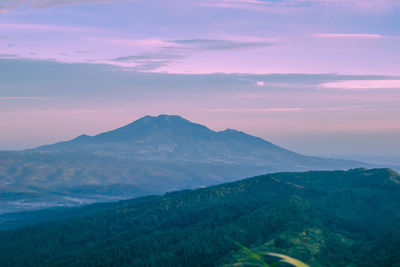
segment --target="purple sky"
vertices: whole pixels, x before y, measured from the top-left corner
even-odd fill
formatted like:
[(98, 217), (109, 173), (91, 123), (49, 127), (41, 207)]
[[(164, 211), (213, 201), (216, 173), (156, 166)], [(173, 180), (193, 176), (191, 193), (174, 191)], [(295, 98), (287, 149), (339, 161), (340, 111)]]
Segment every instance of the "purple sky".
[(354, 158), (389, 158), (400, 163), (400, 72), (400, 2), (396, 0), (213, 0), (120, 0), (0, 0), (0, 149), (20, 149), (71, 138), (83, 133), (93, 134), (121, 126), (147, 114), (178, 114), (216, 130), (235, 128), (262, 137), (285, 147), (308, 154)]

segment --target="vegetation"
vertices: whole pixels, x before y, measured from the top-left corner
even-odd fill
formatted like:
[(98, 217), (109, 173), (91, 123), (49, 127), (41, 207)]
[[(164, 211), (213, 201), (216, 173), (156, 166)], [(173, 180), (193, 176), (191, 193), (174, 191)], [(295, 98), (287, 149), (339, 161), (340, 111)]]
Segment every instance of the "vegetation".
[[(348, 171), (318, 171), (299, 173), (279, 173), (256, 177), (232, 183), (195, 190), (187, 190), (151, 197), (95, 206), (96, 212), (85, 215), (81, 211), (74, 218), (69, 210), (68, 220), (46, 223), (14, 230), (0, 232), (0, 261), (3, 266), (232, 266), (248, 255), (233, 240), (246, 245), (255, 255), (273, 250), (275, 256), (289, 255), (313, 266), (400, 266), (400, 176), (389, 169), (356, 169)], [(63, 211), (58, 211), (55, 216), (63, 218)], [(272, 258), (265, 258), (270, 262), (277, 261)]]
[(278, 265), (279, 261), (271, 264), (267, 264), (264, 259), (264, 256), (271, 256), (280, 258), (282, 260), (279, 262), (287, 263), (292, 265), (296, 267), (309, 267), (308, 265), (298, 260), (285, 255), (274, 253), (266, 252), (268, 253), (255, 253), (240, 243), (238, 242), (234, 242), (245, 252), (246, 256), (245, 258), (239, 260), (238, 262), (233, 265), (236, 266), (249, 266), (247, 265), (253, 266), (270, 267), (274, 267)]

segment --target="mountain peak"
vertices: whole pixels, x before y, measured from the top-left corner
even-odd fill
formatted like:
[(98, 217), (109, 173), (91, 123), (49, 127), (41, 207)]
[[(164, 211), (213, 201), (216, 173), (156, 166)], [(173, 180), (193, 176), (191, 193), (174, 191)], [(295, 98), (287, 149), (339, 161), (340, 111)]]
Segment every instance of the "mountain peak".
[(197, 134), (213, 132), (213, 131), (206, 127), (202, 125), (194, 123), (178, 115), (170, 115), (163, 114), (156, 116), (152, 116), (148, 115), (141, 118), (127, 125), (112, 131), (103, 134), (106, 134), (113, 133), (113, 134), (125, 132), (135, 132), (135, 134), (146, 134), (150, 130), (152, 134), (156, 131), (166, 132), (165, 131), (176, 134)]
[(165, 114), (161, 114), (156, 116), (147, 115), (137, 120), (145, 120), (149, 121), (160, 120), (180, 120), (189, 121), (178, 115), (171, 115)]
[(228, 128), (226, 129), (222, 132), (230, 133), (230, 132), (234, 133), (241, 132), (239, 131), (234, 129)]
[(191, 122), (178, 115), (173, 115), (161, 114), (157, 116), (155, 116), (147, 115), (138, 119), (127, 125), (120, 128), (119, 129), (126, 127), (129, 127), (141, 124), (154, 124), (168, 126), (166, 125), (172, 126), (175, 124), (195, 124)]

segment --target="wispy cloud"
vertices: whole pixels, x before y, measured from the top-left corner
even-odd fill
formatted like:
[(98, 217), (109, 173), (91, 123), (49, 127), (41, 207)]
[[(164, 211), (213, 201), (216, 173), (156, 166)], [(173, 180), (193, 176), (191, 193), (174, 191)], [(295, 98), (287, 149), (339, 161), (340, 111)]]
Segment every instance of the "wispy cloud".
[[(302, 83), (284, 82), (270, 82), (260, 81), (256, 81), (252, 83), (259, 87), (278, 88), (296, 88), (298, 89), (303, 88), (310, 88), (311, 85), (307, 83)], [(251, 82), (250, 80), (249, 82)]]
[(48, 8), (60, 6), (73, 5), (81, 5), (97, 3), (113, 2), (117, 2), (114, 0), (115, 1), (105, 0), (28, 0), (29, 4), (34, 7), (39, 8)]
[(224, 108), (208, 109), (204, 109), (200, 110), (201, 112), (218, 113), (259, 113), (282, 112), (291, 112), (312, 111), (323, 111), (332, 112), (339, 111), (337, 112), (346, 111), (358, 111), (373, 110), (377, 109), (372, 107), (358, 106), (348, 106), (346, 107), (286, 107), (264, 108)]
[(283, 107), (279, 107), (277, 108), (258, 108), (238, 109), (232, 109), (230, 108), (226, 109), (222, 108), (212, 109), (203, 109), (200, 111), (205, 112), (209, 112), (214, 113), (212, 112), (219, 113), (234, 113), (253, 112), (257, 113), (262, 112), (294, 112), (303, 111), (307, 109), (301, 108)]
[(124, 64), (129, 67), (141, 71), (151, 71), (163, 67), (167, 66), (172, 62), (178, 59), (182, 58), (182, 56), (174, 54), (167, 53), (164, 51), (145, 53), (140, 53), (135, 55), (116, 58), (112, 61), (118, 62)]
[(87, 38), (88, 40), (97, 41), (104, 41), (111, 44), (123, 46), (137, 47), (152, 48), (168, 47), (172, 45), (171, 42), (164, 40), (155, 38), (147, 39), (134, 39), (124, 38), (126, 39), (118, 38), (101, 39), (95, 38)]
[(181, 60), (191, 55), (195, 51), (199, 52), (206, 51), (222, 51), (242, 49), (252, 49), (270, 46), (274, 44), (272, 41), (268, 42), (263, 39), (258, 39), (254, 41), (249, 41), (243, 42), (226, 39), (186, 39), (174, 40), (152, 39), (107, 39), (106, 42), (124, 46), (131, 46), (137, 48), (145, 49), (151, 51), (115, 58), (109, 63), (132, 68), (138, 70), (149, 71), (161, 68), (167, 66), (171, 63)]
[(323, 83), (319, 85), (319, 86), (323, 88), (336, 89), (359, 90), (376, 89), (400, 89), (400, 80), (350, 80), (348, 81), (338, 81)]
[(91, 32), (99, 30), (99, 29), (94, 27), (74, 26), (50, 25), (52, 24), (25, 24), (5, 23), (0, 23), (0, 30), (5, 31), (44, 31), (65, 32), (78, 32), (76, 31), (83, 32)]
[[(251, 37), (243, 37), (243, 40), (222, 39), (195, 38), (197, 39), (185, 39), (167, 40), (158, 38), (146, 39), (119, 39), (115, 38), (109, 39), (105, 39), (104, 41), (115, 45), (128, 46), (146, 48), (154, 48), (175, 49), (198, 50), (226, 50), (241, 49), (252, 48), (265, 47), (270, 46), (276, 44), (276, 41), (269, 40), (260, 38), (256, 39), (248, 39)], [(102, 40), (95, 38), (86, 38), (94, 41)]]
[(20, 56), (13, 54), (0, 54), (0, 58), (17, 58)]
[(41, 100), (46, 98), (43, 97), (37, 97), (27, 96), (23, 97), (17, 96), (11, 96), (7, 97), (0, 97), (0, 100)]
[(386, 38), (386, 36), (378, 34), (374, 34), (356, 33), (316, 33), (318, 34), (313, 34), (313, 37), (324, 38), (349, 38), (354, 39), (352, 38), (360, 39), (358, 38), (365, 39), (381, 39)]
[(242, 9), (271, 12), (286, 12), (300, 8), (310, 7), (312, 5), (320, 6), (323, 5), (337, 5), (355, 8), (359, 10), (376, 11), (386, 10), (389, 8), (400, 4), (397, 0), (323, 0), (205, 0), (200, 0), (195, 3), (201, 6), (219, 8)]
[(128, 62), (140, 60), (160, 60), (177, 59), (182, 57), (180, 56), (171, 54), (155, 53), (141, 53), (134, 56), (121, 57), (114, 60), (117, 60), (115, 61)]
[(52, 112), (60, 114), (77, 113), (77, 114), (86, 113), (103, 113), (122, 112), (126, 112), (126, 110), (122, 109), (53, 109), (45, 110), (47, 109), (43, 110), (30, 110), (33, 112)]
[[(356, 7), (371, 10), (381, 10), (382, 8), (386, 9), (399, 4), (399, 0), (317, 0), (193, 0), (194, 5), (216, 8), (245, 9), (250, 10), (274, 12), (287, 12), (294, 8), (300, 7), (302, 8), (310, 6), (312, 4), (318, 5), (337, 4)], [(85, 5), (106, 3), (125, 2), (135, 2), (135, 0), (0, 0), (0, 14), (5, 13), (20, 5), (27, 5), (33, 8), (51, 8), (63, 6)]]
[(18, 6), (19, 5), (26, 4), (34, 8), (51, 8), (61, 6), (78, 5), (82, 5), (99, 3), (103, 3), (121, 1), (130, 1), (128, 0), (0, 0), (0, 14), (3, 10), (3, 14), (7, 12), (11, 9)]
[(293, 1), (287, 1), (283, 0), (279, 1), (267, 0), (207, 0), (205, 1), (197, 1), (197, 5), (206, 7), (217, 8), (240, 9), (257, 11), (274, 12), (289, 12), (288, 7), (294, 7), (296, 3)]
[[(133, 2), (136, 0), (0, 0), (0, 11), (6, 12), (11, 9), (17, 6), (22, 4), (26, 4), (34, 8), (50, 8), (62, 6), (81, 5), (94, 4), (103, 3), (124, 2)], [(204, 1), (199, 1), (195, 0), (196, 4), (204, 6), (217, 7), (240, 8), (252, 9), (265, 8), (256, 5), (264, 5), (267, 3), (272, 3), (275, 1), (249, 0), (220, 0), (212, 1), (208, 0)], [(276, 1), (279, 2), (287, 2), (285, 1)]]
[(241, 42), (229, 40), (217, 39), (186, 39), (184, 40), (174, 40), (170, 41), (171, 43), (178, 44), (180, 48), (186, 49), (199, 50), (227, 50), (242, 49), (253, 48), (266, 47), (275, 44), (271, 42)]

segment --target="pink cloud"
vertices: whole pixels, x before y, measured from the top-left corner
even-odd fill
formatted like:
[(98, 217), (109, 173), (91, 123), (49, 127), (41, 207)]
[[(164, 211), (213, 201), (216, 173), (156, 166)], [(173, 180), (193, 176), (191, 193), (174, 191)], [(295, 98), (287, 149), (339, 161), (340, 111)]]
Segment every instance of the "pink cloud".
[(149, 39), (117, 39), (111, 38), (113, 39), (106, 39), (105, 41), (111, 44), (119, 45), (124, 46), (145, 47), (151, 47), (158, 48), (163, 47), (174, 46), (174, 44), (170, 42), (160, 39), (153, 38)]
[(221, 34), (217, 35), (211, 35), (204, 39), (216, 39), (232, 41), (237, 42), (261, 42), (259, 43), (266, 42), (277, 43), (282, 41), (285, 39), (278, 37), (273, 37), (255, 36), (243, 35), (225, 34)]
[(400, 89), (400, 80), (352, 80), (350, 81), (343, 81), (331, 82), (320, 84), (320, 87), (326, 88), (339, 89), (353, 89), (357, 90), (376, 89), (383, 89), (387, 88), (394, 89)]
[(227, 108), (229, 109), (204, 109), (200, 111), (204, 112), (208, 112), (225, 113), (234, 113), (239, 112), (237, 113), (248, 112), (283, 112), (298, 111), (302, 111), (307, 109), (301, 108), (260, 108), (240, 109), (233, 109)]
[(264, 86), (264, 82), (262, 81), (258, 81), (256, 82), (257, 86)]
[(0, 97), (0, 100), (37, 100), (44, 99), (43, 97)]
[(99, 30), (98, 28), (90, 27), (84, 27), (78, 26), (80, 27), (64, 26), (57, 25), (43, 24), (22, 24), (4, 23), (0, 23), (0, 30), (5, 31), (3, 30), (20, 31), (60, 31), (65, 32), (90, 31), (90, 32)]
[(220, 113), (258, 113), (281, 112), (288, 112), (311, 111), (347, 111), (366, 111), (377, 110), (374, 108), (362, 106), (346, 106), (344, 107), (308, 107), (300, 108), (296, 107), (294, 108), (290, 107), (268, 108), (244, 108), (235, 109), (231, 108), (211, 109), (202, 109), (201, 112)]
[(284, 8), (280, 8), (280, 6), (278, 5), (274, 5), (274, 3), (265, 1), (251, 0), (221, 0), (217, 1), (202, 1), (197, 3), (198, 5), (208, 7), (222, 8), (241, 9), (253, 10), (258, 11), (281, 12), (287, 12), (288, 10)]
[(1, 0), (3, 1), (3, 5), (2, 6), (9, 9), (14, 8), (20, 5), (26, 4), (34, 8), (51, 8), (60, 6), (79, 5), (91, 4), (102, 3), (107, 3), (121, 1), (119, 2), (126, 1), (130, 1), (128, 0)]
[(372, 39), (380, 39), (385, 38), (387, 37), (379, 34), (366, 34), (360, 33), (356, 34), (342, 33), (318, 33), (313, 35), (314, 37), (325, 38), (353, 38)]
[(266, 11), (288, 11), (287, 7), (295, 7), (302, 4), (306, 3), (325, 4), (344, 4), (348, 6), (352, 6), (360, 9), (376, 11), (389, 8), (395, 5), (399, 5), (399, 1), (395, 0), (330, 0), (298, 0), (294, 1), (288, 0), (276, 1), (246, 0), (216, 0), (212, 1), (199, 1), (198, 5), (211, 7), (224, 8), (229, 8), (244, 9)]

